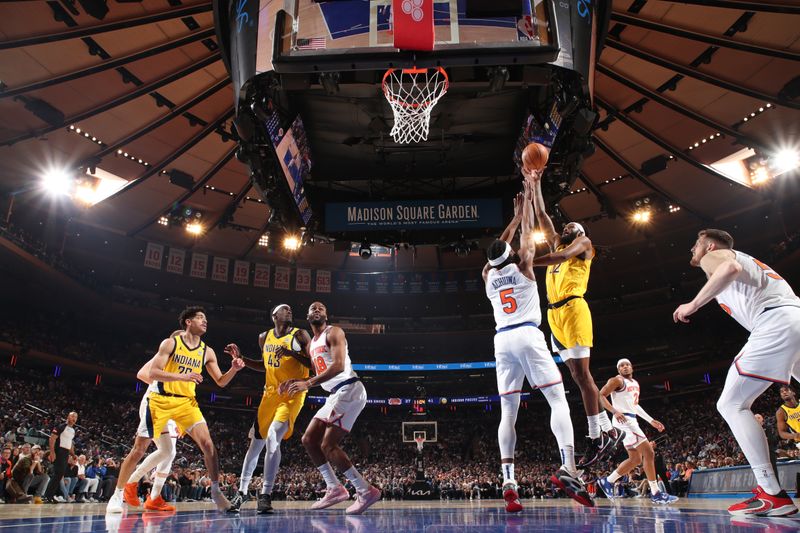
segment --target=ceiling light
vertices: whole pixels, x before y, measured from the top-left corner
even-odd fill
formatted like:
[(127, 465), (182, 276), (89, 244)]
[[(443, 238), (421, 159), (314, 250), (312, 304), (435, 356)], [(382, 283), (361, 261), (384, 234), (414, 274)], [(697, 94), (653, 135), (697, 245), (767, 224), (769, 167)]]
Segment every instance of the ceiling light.
[(533, 234), (533, 238), (535, 243), (538, 244), (543, 244), (546, 242), (546, 238), (544, 232), (540, 231), (534, 231)]
[(259, 237), (258, 245), (262, 247), (268, 247), (269, 245), (270, 234), (268, 232), (263, 234), (263, 235)]
[(634, 212), (632, 218), (635, 223), (645, 224), (651, 221), (651, 211), (648, 209), (639, 209)]
[(161, 225), (166, 226), (169, 224), (169, 220), (168, 217), (164, 216), (161, 216), (158, 220), (158, 224)]
[(194, 235), (200, 235), (203, 231), (203, 227), (201, 224), (197, 223), (190, 223), (185, 226), (187, 232)]
[(65, 196), (69, 194), (73, 184), (72, 175), (65, 169), (50, 169), (43, 174), (41, 181), (41, 185), (47, 192), (49, 194), (56, 196)]
[(295, 251), (299, 249), (300, 245), (300, 239), (298, 236), (289, 234), (285, 237), (283, 242), (283, 246), (286, 250), (291, 251)]
[(800, 166), (800, 154), (797, 150), (791, 149), (782, 149), (773, 156), (772, 160), (772, 164), (778, 172), (776, 173), (783, 173), (791, 171)]

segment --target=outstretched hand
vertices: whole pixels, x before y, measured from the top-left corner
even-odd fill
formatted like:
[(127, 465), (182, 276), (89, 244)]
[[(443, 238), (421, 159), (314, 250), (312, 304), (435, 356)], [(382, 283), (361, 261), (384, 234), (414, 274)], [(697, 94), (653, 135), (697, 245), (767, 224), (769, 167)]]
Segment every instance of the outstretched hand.
[(226, 345), (223, 351), (234, 359), (238, 359), (242, 357), (239, 348), (236, 344), (233, 343)]
[(673, 313), (673, 319), (675, 323), (679, 322), (688, 323), (689, 321), (688, 317), (693, 314), (697, 311), (697, 306), (692, 302), (680, 305)]
[(544, 169), (534, 170), (530, 170), (522, 166), (522, 174), (525, 178), (524, 182), (530, 182), (532, 185), (540, 181), (543, 175)]
[(515, 196), (514, 201), (514, 216), (520, 216), (522, 212), (522, 208), (525, 198), (524, 192), (520, 192)]
[(651, 420), (651, 425), (660, 433), (664, 431), (665, 427), (660, 421), (656, 420)]
[(232, 368), (237, 372), (241, 370), (245, 367), (245, 363), (243, 359), (241, 358), (234, 358), (232, 362)]

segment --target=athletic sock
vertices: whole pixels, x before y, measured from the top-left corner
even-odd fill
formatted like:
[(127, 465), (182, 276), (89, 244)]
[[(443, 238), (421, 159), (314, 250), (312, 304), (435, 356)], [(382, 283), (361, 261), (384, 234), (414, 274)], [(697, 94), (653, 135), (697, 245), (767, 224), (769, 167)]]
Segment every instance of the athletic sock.
[(657, 481), (652, 481), (648, 480), (649, 488), (650, 486), (651, 495), (655, 495), (660, 492), (660, 489), (658, 485)]
[(587, 416), (589, 437), (592, 439), (600, 438), (600, 424), (599, 420), (600, 414)]
[(577, 476), (577, 469), (575, 459), (574, 449), (574, 445), (564, 445), (560, 451), (562, 456), (562, 460), (563, 468), (572, 476)]
[(623, 476), (619, 474), (617, 470), (614, 470), (608, 477), (607, 475), (607, 479), (610, 483), (614, 483), (622, 477)]
[(782, 490), (776, 476), (775, 475), (771, 464), (765, 464), (763, 465), (753, 465), (752, 469), (758, 484), (765, 492), (773, 496), (778, 494)]
[(344, 474), (348, 480), (350, 480), (353, 485), (358, 493), (364, 493), (370, 489), (370, 485), (357, 470), (354, 466), (351, 466)]
[(165, 485), (166, 478), (156, 474), (153, 479), (153, 483), (151, 488), (150, 495), (151, 499), (154, 499), (160, 496), (164, 483)]
[(326, 462), (318, 467), (318, 469), (326, 483), (327, 488), (335, 488), (340, 484), (330, 463)]
[(117, 488), (116, 487), (113, 497), (123, 498), (123, 489)]
[(599, 413), (599, 422), (601, 431), (606, 432), (610, 432), (614, 429), (607, 412), (604, 410)]
[(516, 483), (515, 480), (514, 463), (502, 463), (501, 467), (503, 476), (503, 483), (505, 484), (510, 482), (512, 483)]

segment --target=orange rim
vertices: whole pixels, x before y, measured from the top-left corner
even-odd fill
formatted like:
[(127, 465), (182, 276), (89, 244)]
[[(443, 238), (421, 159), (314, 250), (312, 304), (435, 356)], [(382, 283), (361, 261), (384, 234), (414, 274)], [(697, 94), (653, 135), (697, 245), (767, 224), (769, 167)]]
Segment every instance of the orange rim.
[[(408, 103), (397, 99), (390, 95), (387, 88), (386, 80), (395, 71), (400, 70), (404, 74), (419, 74), (426, 73), (432, 69), (428, 68), (420, 68), (414, 67), (405, 69), (391, 68), (387, 69), (382, 79), (382, 85), (383, 91), (388, 101), (399, 104), (404, 107), (409, 107), (413, 108), (426, 107), (431, 103), (431, 100), (419, 103)], [(433, 69), (439, 72), (444, 78), (444, 82), (445, 84), (442, 93), (446, 92), (449, 87), (449, 77), (443, 67), (440, 66)]]

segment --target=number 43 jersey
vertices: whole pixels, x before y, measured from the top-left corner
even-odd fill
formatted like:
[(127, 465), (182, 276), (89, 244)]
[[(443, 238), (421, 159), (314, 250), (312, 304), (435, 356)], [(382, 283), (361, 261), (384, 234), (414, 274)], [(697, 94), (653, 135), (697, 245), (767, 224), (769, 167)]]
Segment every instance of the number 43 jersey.
[(298, 328), (291, 328), (287, 334), (281, 337), (277, 337), (274, 329), (270, 329), (265, 338), (262, 354), (265, 370), (265, 392), (276, 392), (279, 385), (283, 382), (292, 379), (306, 379), (309, 375), (308, 369), (292, 356), (279, 357), (275, 354), (279, 347), (291, 351), (294, 338), (299, 330)]
[(486, 294), (492, 305), (497, 330), (506, 327), (526, 323), (533, 323), (538, 327), (541, 321), (541, 313), (538, 290), (536, 281), (523, 275), (516, 264), (512, 263), (500, 269), (491, 269), (488, 274), (486, 284)]

